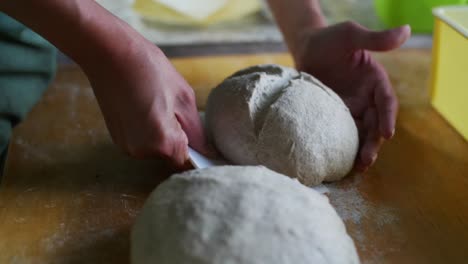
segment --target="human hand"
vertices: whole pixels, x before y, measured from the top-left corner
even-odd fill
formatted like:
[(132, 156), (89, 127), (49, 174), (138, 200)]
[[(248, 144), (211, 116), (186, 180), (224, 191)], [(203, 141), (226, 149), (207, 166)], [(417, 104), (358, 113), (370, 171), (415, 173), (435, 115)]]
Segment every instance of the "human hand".
[(159, 48), (141, 37), (137, 37), (134, 48), (130, 48), (124, 52), (109, 54), (97, 64), (82, 65), (92, 85), (113, 141), (130, 155), (137, 158), (144, 158), (161, 157), (170, 161), (178, 167), (184, 166), (188, 159), (188, 145), (205, 154), (209, 155), (210, 149), (205, 138), (200, 118), (197, 110), (194, 92), (190, 86), (174, 68)]
[(373, 59), (369, 51), (388, 51), (399, 47), (410, 37), (410, 26), (404, 26), (387, 31), (377, 32), (370, 31), (354, 22), (346, 22), (323, 28), (313, 28), (298, 33), (290, 48), (298, 70), (310, 73), (319, 79), (338, 94), (349, 108), (359, 130), (360, 148), (355, 164), (355, 168), (360, 171), (365, 171), (375, 162), (383, 139), (390, 140), (394, 134), (398, 103), (387, 74), (382, 65)]
[(188, 144), (203, 154), (211, 156), (211, 152), (204, 135), (202, 125), (197, 110), (193, 91), (184, 79), (180, 76), (160, 50), (126, 23), (116, 17), (92, 0), (50, 0), (46, 1), (34, 0), (0, 1), (0, 10), (20, 21), (47, 39), (81, 66), (90, 81), (111, 135), (114, 142), (132, 156), (139, 158), (162, 157), (168, 159), (178, 166), (182, 166), (188, 159)]

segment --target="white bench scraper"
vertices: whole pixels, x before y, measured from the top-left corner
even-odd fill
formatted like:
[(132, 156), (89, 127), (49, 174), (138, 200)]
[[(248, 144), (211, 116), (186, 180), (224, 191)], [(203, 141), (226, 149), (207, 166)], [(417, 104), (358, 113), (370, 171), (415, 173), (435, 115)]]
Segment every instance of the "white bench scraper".
[(226, 161), (222, 159), (211, 159), (201, 154), (195, 150), (189, 147), (189, 159), (192, 165), (197, 169), (201, 169), (209, 167), (218, 166), (228, 165), (227, 161)]

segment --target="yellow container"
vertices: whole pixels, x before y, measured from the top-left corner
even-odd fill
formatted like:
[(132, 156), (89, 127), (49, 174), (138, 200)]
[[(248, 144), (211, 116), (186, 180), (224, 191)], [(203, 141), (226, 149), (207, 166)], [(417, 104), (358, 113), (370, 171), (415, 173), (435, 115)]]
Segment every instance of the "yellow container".
[(262, 9), (262, 2), (259, 0), (194, 0), (184, 1), (180, 0), (176, 1), (172, 0), (135, 0), (133, 7), (134, 10), (147, 20), (171, 25), (186, 26), (205, 26), (219, 23), (232, 21), (241, 19), (249, 15), (256, 13)]
[(431, 99), (433, 107), (438, 110), (443, 117), (468, 141), (468, 5), (463, 6), (452, 6), (435, 8), (433, 12), (435, 19), (433, 42), (431, 85), (432, 93)]

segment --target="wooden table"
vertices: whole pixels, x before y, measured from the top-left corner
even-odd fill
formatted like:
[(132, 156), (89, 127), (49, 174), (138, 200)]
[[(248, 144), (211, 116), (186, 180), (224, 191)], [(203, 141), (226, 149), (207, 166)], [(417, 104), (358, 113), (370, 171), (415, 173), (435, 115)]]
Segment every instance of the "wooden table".
[[(129, 247), (129, 232), (134, 219), (150, 191), (173, 172), (160, 161), (138, 161), (128, 158), (112, 145), (87, 80), (78, 68), (70, 67), (60, 69), (57, 79), (23, 124), (15, 129), (0, 191), (0, 263), (128, 263)], [(401, 101), (401, 108), (394, 140), (385, 145), (375, 166), (363, 175), (352, 175), (337, 184), (328, 185), (330, 199), (346, 223), (349, 233), (353, 236), (363, 263), (468, 263), (468, 144), (429, 106), (427, 86), (431, 53), (426, 50), (401, 50), (377, 56), (386, 67)], [(287, 55), (264, 54), (255, 56), (230, 56), (174, 59), (173, 63), (195, 89), (199, 106), (203, 108), (209, 90), (226, 76), (243, 67), (259, 63), (277, 63), (292, 65)]]

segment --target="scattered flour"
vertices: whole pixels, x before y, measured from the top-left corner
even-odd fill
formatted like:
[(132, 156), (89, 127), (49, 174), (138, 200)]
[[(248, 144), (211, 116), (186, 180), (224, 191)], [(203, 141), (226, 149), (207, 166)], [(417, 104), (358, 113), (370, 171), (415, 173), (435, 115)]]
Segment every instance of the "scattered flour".
[[(353, 238), (358, 249), (367, 258), (362, 258), (363, 263), (380, 263), (383, 257), (390, 252), (398, 250), (398, 245), (402, 243), (404, 235), (397, 228), (399, 220), (396, 210), (387, 206), (377, 205), (364, 198), (358, 188), (362, 181), (362, 175), (354, 175), (350, 182), (345, 184), (342, 182), (324, 184), (314, 187), (315, 190), (328, 196), (331, 203), (348, 228), (348, 232)], [(386, 237), (396, 243), (394, 248), (383, 248), (376, 245), (374, 239), (382, 229), (389, 229), (393, 232), (385, 232), (391, 236)]]

